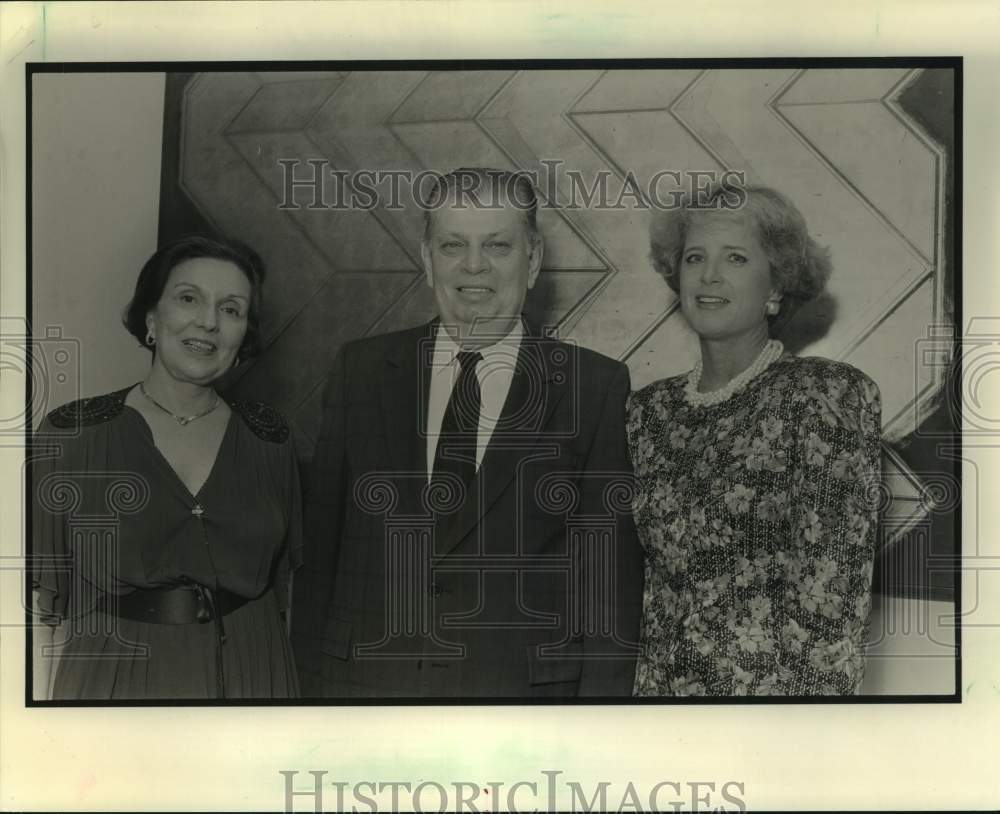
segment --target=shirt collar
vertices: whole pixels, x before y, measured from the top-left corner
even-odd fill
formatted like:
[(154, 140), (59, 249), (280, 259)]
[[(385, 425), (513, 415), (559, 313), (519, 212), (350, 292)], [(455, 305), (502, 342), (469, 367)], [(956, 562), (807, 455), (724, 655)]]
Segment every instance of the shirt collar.
[[(494, 344), (479, 349), (484, 361), (507, 365), (513, 368), (524, 334), (523, 322), (519, 319), (514, 324), (508, 334)], [(445, 369), (451, 364), (457, 364), (458, 354), (461, 349), (442, 324), (437, 327), (434, 351), (433, 366), (435, 370)]]

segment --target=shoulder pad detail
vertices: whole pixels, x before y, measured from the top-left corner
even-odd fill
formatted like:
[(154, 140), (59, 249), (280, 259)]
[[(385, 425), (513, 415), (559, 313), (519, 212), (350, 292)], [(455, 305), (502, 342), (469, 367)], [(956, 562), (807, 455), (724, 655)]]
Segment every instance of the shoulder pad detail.
[(49, 413), (48, 418), (53, 427), (64, 429), (96, 425), (110, 420), (116, 417), (121, 413), (129, 387), (112, 393), (78, 400), (66, 404)]
[(256, 436), (266, 441), (276, 443), (284, 443), (290, 435), (290, 429), (287, 421), (281, 412), (262, 402), (235, 401), (230, 403), (231, 409), (238, 413), (243, 420)]

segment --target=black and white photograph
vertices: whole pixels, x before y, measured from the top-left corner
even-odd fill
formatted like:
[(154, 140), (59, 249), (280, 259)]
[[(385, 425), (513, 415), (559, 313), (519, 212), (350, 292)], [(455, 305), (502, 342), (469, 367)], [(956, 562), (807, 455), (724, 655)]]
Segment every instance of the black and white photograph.
[[(347, 65), (338, 70), (89, 71), (85, 65), (31, 69), (32, 317), (47, 367), (34, 371), (38, 428), (31, 485), (36, 602), (35, 701), (438, 700), (453, 702), (906, 695), (955, 696), (958, 468), (939, 443), (960, 441), (956, 400), (955, 95), (962, 65), (954, 60), (794, 63), (506, 65)], [(62, 213), (75, 193), (91, 214), (66, 222)]]
[[(970, 719), (972, 694), (997, 690), (983, 674), (992, 581), (980, 459), (995, 429), (987, 379), (997, 332), (987, 304), (968, 301), (986, 271), (970, 265), (997, 156), (971, 176), (969, 138), (981, 114), (965, 91), (981, 66), (957, 49), (796, 52), (533, 52), (527, 56), (362, 46), (342, 52), (143, 54), (23, 61), (23, 264), (4, 263), (4, 285), (23, 283), (23, 310), (3, 308), (4, 369), (22, 371), (3, 425), (3, 451), (20, 454), (5, 501), (22, 516), (8, 579), (21, 601), (4, 605), (4, 627), (21, 629), (16, 707), (43, 729), (108, 718), (125, 737), (171, 715), (199, 731), (224, 721), (198, 748), (219, 770), (200, 806), (265, 810), (608, 810), (865, 807), (871, 786), (819, 796), (872, 732), (911, 745), (915, 762), (930, 761), (947, 741), (919, 727)], [(684, 742), (754, 731), (775, 755), (730, 762), (717, 751), (685, 752)], [(813, 720), (838, 757), (818, 771), (779, 734)], [(628, 767), (601, 761), (613, 741), (654, 742), (658, 727), (678, 737)], [(106, 803), (109, 779), (92, 770), (58, 806), (83, 811)], [(473, 758), (477, 721), (505, 733)], [(376, 731), (399, 736), (388, 753), (371, 752)], [(64, 4), (39, 4), (44, 35)], [(251, 788), (238, 801), (229, 785), (252, 773)], [(416, 745), (427, 736), (442, 744), (437, 758)], [(170, 768), (155, 785), (174, 802)], [(171, 724), (161, 747), (184, 735)]]

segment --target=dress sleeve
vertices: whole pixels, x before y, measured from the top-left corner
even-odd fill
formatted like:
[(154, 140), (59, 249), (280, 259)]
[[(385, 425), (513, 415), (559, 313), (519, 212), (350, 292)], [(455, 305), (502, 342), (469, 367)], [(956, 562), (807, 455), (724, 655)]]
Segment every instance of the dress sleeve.
[(784, 573), (779, 682), (784, 685), (782, 695), (845, 695), (858, 693), (863, 678), (877, 529), (878, 496), (881, 473), (881, 407), (878, 387), (855, 369), (838, 366), (828, 376), (808, 375), (802, 378), (806, 392), (803, 415), (797, 427), (789, 505), (790, 537), (776, 555)]
[(290, 437), (282, 446), (282, 460), (281, 469), (282, 481), (286, 487), (285, 499), (286, 531), (275, 579), (275, 590), (281, 610), (287, 615), (291, 606), (294, 574), (302, 563), (302, 499), (299, 466), (293, 441)]
[(73, 440), (58, 432), (46, 418), (29, 445), (25, 484), (30, 491), (31, 504), (30, 529), (30, 568), (38, 620), (53, 626), (57, 625), (67, 616), (72, 582), (72, 560), (68, 537), (66, 517), (81, 503), (79, 485), (64, 474), (73, 470), (71, 463)]

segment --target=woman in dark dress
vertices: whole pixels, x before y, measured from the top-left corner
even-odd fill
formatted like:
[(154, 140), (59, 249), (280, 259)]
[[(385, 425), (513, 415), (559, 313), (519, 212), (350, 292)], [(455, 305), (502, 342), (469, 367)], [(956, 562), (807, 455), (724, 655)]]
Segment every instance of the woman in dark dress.
[(297, 464), (287, 424), (280, 413), (262, 404), (223, 400), (212, 386), (228, 370), (257, 351), (263, 266), (254, 251), (234, 241), (191, 237), (159, 249), (143, 268), (124, 319), (126, 327), (152, 354), (151, 370), (142, 382), (110, 394), (69, 403), (49, 414), (38, 431), (33, 451), (35, 588), (38, 617), (35, 636), (40, 646), (51, 644), (58, 657), (53, 677), (50, 656), (36, 648), (36, 695), (58, 699), (162, 699), (295, 697), (299, 692), (283, 614), (288, 606), (290, 576), (300, 556), (300, 497)]
[(790, 356), (768, 330), (778, 314), (820, 294), (831, 269), (829, 256), (809, 235), (802, 215), (784, 196), (768, 188), (751, 187), (739, 192), (719, 187), (706, 199), (659, 215), (651, 230), (653, 263), (679, 297), (682, 311), (699, 340), (701, 356), (692, 372), (655, 382), (631, 396), (627, 432), (638, 487), (633, 509), (647, 558), (641, 655), (637, 666), (635, 693), (642, 696), (852, 694), (862, 683), (875, 547), (880, 459), (880, 401), (877, 386), (858, 369), (837, 361)]

